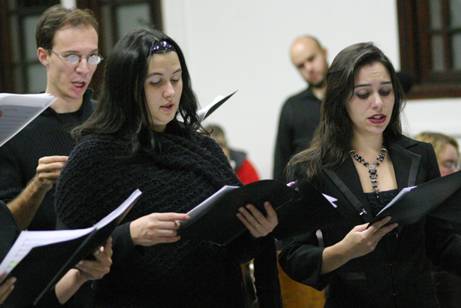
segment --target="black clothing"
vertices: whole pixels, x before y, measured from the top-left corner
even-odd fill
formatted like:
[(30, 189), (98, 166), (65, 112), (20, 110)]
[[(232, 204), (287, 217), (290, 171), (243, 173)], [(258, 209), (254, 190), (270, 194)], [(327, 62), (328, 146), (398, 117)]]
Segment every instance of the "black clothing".
[[(319, 289), (329, 286), (325, 307), (331, 308), (342, 307), (380, 307), (384, 308), (401, 307), (438, 307), (431, 275), (431, 262), (449, 270), (461, 272), (461, 238), (453, 233), (453, 229), (442, 221), (427, 217), (415, 224), (404, 226), (396, 232), (389, 233), (378, 244), (374, 251), (366, 255), (352, 260), (328, 274), (321, 274), (323, 248), (317, 246), (317, 240), (310, 234), (293, 239), (281, 253), (280, 263), (288, 275), (299, 281)], [(333, 170), (325, 168), (318, 178), (319, 190), (338, 199), (337, 208), (342, 217), (328, 226), (322, 228), (323, 238), (326, 248), (340, 241), (356, 225), (368, 222), (373, 218), (373, 210), (369, 202), (370, 196), (363, 193), (359, 178), (351, 158)], [(394, 166), (398, 189), (422, 183), (439, 176), (438, 165), (431, 145), (402, 137), (401, 139), (388, 145), (389, 156)], [(297, 178), (302, 178), (306, 168), (299, 165), (296, 171)], [(393, 191), (386, 199), (392, 198)]]
[[(4, 203), (0, 201), (0, 263), (6, 255), (11, 247), (14, 243), (20, 232), (16, 224), (16, 221), (7, 207)], [(59, 303), (57, 299), (55, 293), (53, 289), (44, 296), (37, 306), (38, 307), (44, 307), (48, 308), (57, 307), (62, 307)]]
[[(35, 175), (39, 158), (44, 156), (65, 155), (69, 154), (75, 144), (70, 132), (74, 127), (82, 123), (89, 117), (93, 110), (93, 103), (91, 100), (91, 91), (87, 91), (84, 96), (81, 108), (77, 112), (58, 114), (52, 108), (48, 108), (13, 138), (0, 148), (0, 199), (6, 202), (10, 201), (16, 197), (27, 185)], [(53, 189), (48, 192), (28, 228), (30, 230), (50, 230), (55, 229), (56, 221), (56, 217), (54, 209), (54, 191)]]
[[(48, 108), (13, 138), (0, 148), (0, 198), (6, 202), (15, 198), (27, 185), (35, 175), (39, 158), (45, 156), (68, 155), (76, 143), (69, 133), (73, 128), (81, 124), (89, 117), (93, 110), (94, 103), (91, 99), (92, 91), (88, 89), (83, 97), (82, 105), (78, 111), (67, 113), (56, 113), (52, 108)], [(54, 230), (56, 225), (56, 216), (54, 208), (54, 189), (51, 189), (45, 196), (32, 221), (28, 228), (30, 230)], [(87, 307), (87, 301), (92, 301), (88, 283), (78, 291), (78, 296), (73, 296), (65, 306), (70, 307)], [(43, 307), (50, 307), (59, 306), (54, 294), (50, 292), (52, 296), (48, 296), (39, 303)]]
[(364, 193), (365, 197), (367, 200), (372, 212), (373, 218), (377, 215), (379, 211), (383, 209), (386, 204), (387, 204), (397, 195), (398, 191), (399, 190), (396, 189), (392, 190), (380, 192), (379, 193), (379, 199), (377, 196), (375, 192)]
[[(195, 133), (189, 136), (167, 133), (155, 133), (158, 149), (155, 153), (140, 152), (131, 156), (130, 148), (122, 141), (113, 137), (88, 136), (74, 149), (58, 182), (56, 192), (56, 208), (59, 219), (66, 225), (73, 228), (89, 226), (105, 215), (127, 197), (134, 189), (139, 188), (143, 193), (142, 197), (128, 214), (124, 221), (130, 221), (155, 212), (187, 212), (226, 184), (239, 184), (220, 147), (209, 138)], [(149, 247), (139, 246), (121, 252), (114, 248), (114, 256), (120, 253), (126, 256), (113, 263), (110, 273), (97, 283), (97, 307), (243, 307), (243, 295), (241, 285), (240, 263), (248, 261), (256, 254), (262, 241), (253, 239), (247, 232), (227, 246), (223, 247), (201, 240), (183, 240), (170, 244), (162, 244)]]
[(278, 180), (285, 181), (286, 177), (285, 169), (288, 162), (293, 155), (305, 149), (309, 146), (320, 120), (320, 109), (321, 101), (315, 96), (310, 88), (288, 98), (283, 105), (280, 115), (276, 140), (275, 149), (273, 175), (274, 179)]
[(437, 297), (440, 304), (440, 308), (459, 308), (461, 305), (461, 277), (450, 273), (445, 271), (435, 271), (432, 273), (433, 279), (435, 284)]
[(7, 207), (4, 203), (0, 201), (0, 263), (6, 255), (10, 248), (13, 244), (19, 234), (19, 230), (16, 224), (16, 221)]

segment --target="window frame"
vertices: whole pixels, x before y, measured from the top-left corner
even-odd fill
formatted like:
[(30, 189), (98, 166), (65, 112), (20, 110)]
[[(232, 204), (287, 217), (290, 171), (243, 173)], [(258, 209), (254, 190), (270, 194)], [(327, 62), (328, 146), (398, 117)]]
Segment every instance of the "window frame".
[(453, 56), (450, 36), (454, 33), (461, 33), (461, 29), (449, 29), (448, 24), (450, 15), (449, 6), (449, 0), (440, 0), (442, 16), (442, 26), (440, 30), (430, 30), (430, 10), (428, 0), (397, 0), (398, 22), (399, 30), (400, 50), (401, 70), (412, 75), (415, 82), (408, 96), (409, 99), (432, 98), (461, 97), (461, 70), (451, 70), (440, 72), (435, 72), (431, 71), (432, 61), (431, 35), (436, 34), (441, 35), (443, 40), (444, 52), (444, 66), (449, 68), (452, 66)]

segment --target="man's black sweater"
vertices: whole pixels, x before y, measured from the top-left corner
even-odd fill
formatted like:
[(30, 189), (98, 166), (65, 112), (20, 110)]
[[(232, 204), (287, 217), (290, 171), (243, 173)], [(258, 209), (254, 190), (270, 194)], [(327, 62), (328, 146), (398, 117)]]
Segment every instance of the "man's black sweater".
[[(93, 110), (93, 103), (91, 100), (91, 92), (87, 91), (84, 96), (83, 103), (81, 107), (78, 111), (70, 113), (56, 113), (53, 109), (48, 108), (17, 135), (0, 148), (0, 200), (7, 202), (15, 198), (26, 186), (35, 175), (39, 158), (46, 156), (61, 155), (69, 155), (75, 143), (70, 134), (70, 132), (73, 128), (82, 123), (89, 117)], [(46, 195), (33, 220), (28, 229), (33, 230), (37, 230), (54, 229), (56, 224), (56, 217), (54, 209), (54, 189), (52, 189)]]

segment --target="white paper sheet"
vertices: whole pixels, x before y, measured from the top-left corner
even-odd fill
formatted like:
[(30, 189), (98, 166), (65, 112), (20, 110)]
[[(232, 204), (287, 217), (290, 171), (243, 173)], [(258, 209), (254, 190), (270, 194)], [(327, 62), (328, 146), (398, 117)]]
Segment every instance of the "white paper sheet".
[(224, 186), (202, 202), (187, 213), (190, 217), (193, 217), (198, 215), (202, 212), (211, 204), (218, 198), (223, 194), (228, 191), (230, 191), (238, 188), (238, 186), (224, 185), (226, 186)]
[(45, 93), (41, 94), (20, 94), (0, 93), (0, 146), (1, 146), (13, 137), (26, 126), (42, 112), (52, 104), (55, 99), (55, 97)]
[(392, 206), (400, 199), (406, 194), (415, 188), (416, 188), (416, 186), (412, 186), (410, 187), (406, 187), (401, 190), (387, 205), (378, 212), (376, 216), (380, 215), (383, 211)]
[(8, 274), (33, 248), (56, 243), (72, 240), (86, 235), (93, 231), (94, 227), (72, 230), (44, 231), (22, 231), (0, 265), (0, 273)]

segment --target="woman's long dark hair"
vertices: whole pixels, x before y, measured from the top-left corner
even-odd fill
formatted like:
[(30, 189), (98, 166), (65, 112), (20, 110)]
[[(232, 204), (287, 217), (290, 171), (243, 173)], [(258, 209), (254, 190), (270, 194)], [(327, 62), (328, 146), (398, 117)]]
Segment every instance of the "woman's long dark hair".
[(183, 89), (179, 104), (178, 112), (184, 121), (180, 124), (176, 118), (168, 124), (166, 130), (176, 129), (186, 134), (201, 128), (200, 122), (196, 113), (197, 109), (197, 102), (191, 87), (191, 82), (184, 56), (179, 46), (170, 38), (162, 32), (152, 29), (140, 29), (127, 34), (120, 39), (113, 49), (106, 63), (102, 88), (102, 94), (95, 111), (86, 122), (73, 130), (73, 135), (77, 140), (88, 134), (113, 135), (128, 140), (132, 143), (133, 151), (140, 148), (153, 149), (154, 145), (154, 133), (150, 128), (152, 122), (146, 100), (144, 86), (150, 58), (152, 54), (152, 46), (165, 41), (170, 48), (159, 52), (168, 52), (173, 51), (177, 53), (182, 70)]
[(290, 161), (287, 168), (288, 178), (306, 177), (314, 182), (323, 167), (332, 168), (344, 162), (349, 156), (351, 145), (353, 129), (351, 120), (346, 109), (346, 105), (353, 93), (355, 78), (359, 71), (363, 66), (377, 62), (382, 63), (389, 73), (394, 91), (395, 101), (391, 119), (384, 132), (384, 138), (385, 142), (402, 136), (400, 113), (403, 106), (402, 101), (402, 92), (401, 87), (392, 64), (380, 49), (371, 43), (357, 43), (342, 50), (335, 58), (328, 71), (326, 79), (327, 86), (325, 99), (321, 106), (320, 124), (315, 133), (310, 147), (294, 156)]

